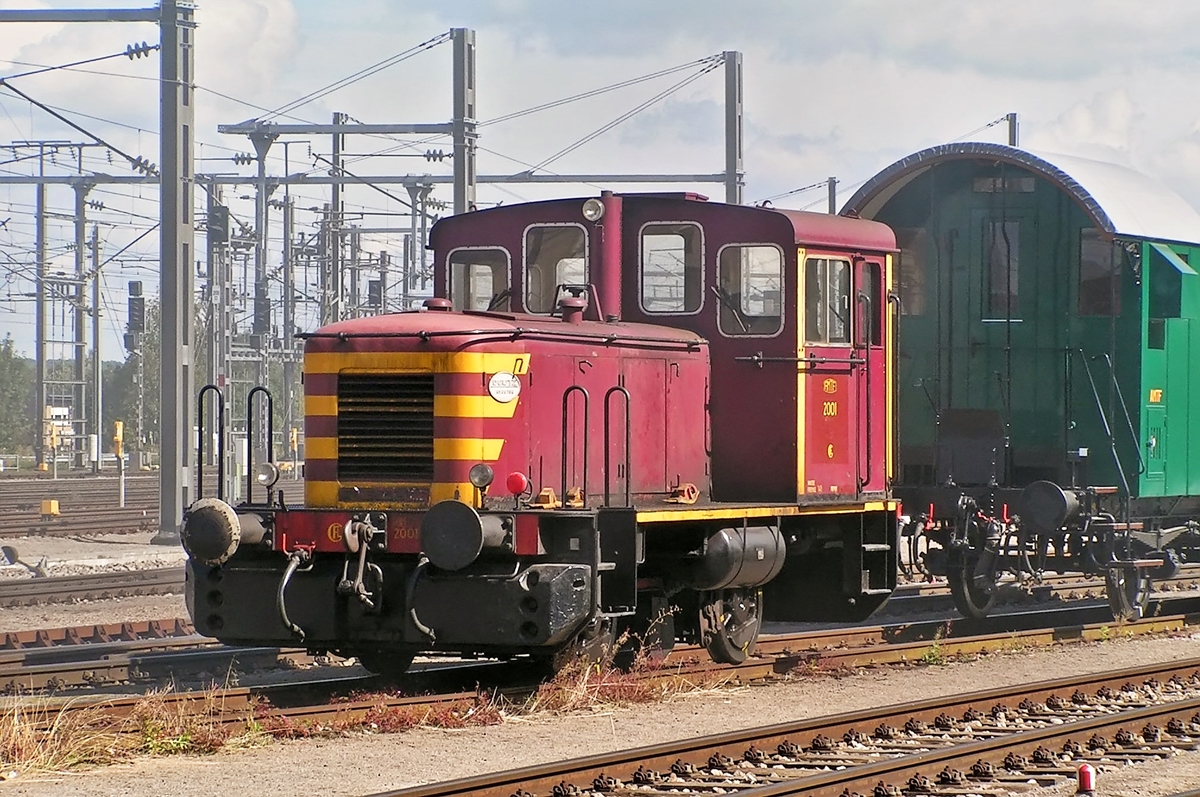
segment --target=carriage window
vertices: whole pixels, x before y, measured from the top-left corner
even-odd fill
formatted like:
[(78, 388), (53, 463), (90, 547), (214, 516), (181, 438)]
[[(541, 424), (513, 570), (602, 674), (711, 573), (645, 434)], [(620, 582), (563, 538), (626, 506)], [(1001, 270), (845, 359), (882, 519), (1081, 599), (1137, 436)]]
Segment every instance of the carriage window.
[(1085, 228), (1080, 231), (1078, 313), (1082, 316), (1119, 316), (1121, 311), (1120, 280), (1122, 253), (1114, 242), (1105, 241), (1095, 228)]
[(923, 316), (926, 312), (926, 257), (927, 235), (925, 228), (897, 229), (897, 244), (900, 249), (899, 262), (899, 280), (900, 314), (908, 316)]
[(719, 299), (718, 328), (723, 334), (731, 336), (756, 335), (772, 335), (782, 330), (782, 288), (783, 274), (782, 253), (777, 247), (765, 245), (731, 245), (720, 250), (718, 285), (713, 289)]
[(693, 224), (648, 224), (642, 228), (641, 243), (641, 308), (648, 313), (695, 313), (701, 308), (703, 296), (702, 289), (703, 279), (701, 233), (700, 228)]
[(984, 229), (985, 240), (984, 253), (988, 291), (986, 299), (985, 318), (1003, 319), (1019, 318), (1019, 257), (1020, 225), (1018, 221), (1004, 221), (998, 222), (986, 221)]
[(458, 250), (451, 253), (448, 260), (449, 296), (455, 310), (498, 311), (507, 312), (510, 308), (509, 264), (507, 251), (501, 249), (480, 249), (476, 250)]
[(850, 263), (845, 260), (822, 258), (810, 258), (806, 260), (805, 275), (805, 341), (813, 344), (850, 342)]
[(558, 288), (563, 285), (576, 286), (585, 286), (588, 280), (586, 231), (581, 227), (560, 225), (556, 226), (534, 226), (527, 229), (525, 241), (525, 277), (526, 285), (525, 310), (532, 313), (548, 313), (555, 310)]

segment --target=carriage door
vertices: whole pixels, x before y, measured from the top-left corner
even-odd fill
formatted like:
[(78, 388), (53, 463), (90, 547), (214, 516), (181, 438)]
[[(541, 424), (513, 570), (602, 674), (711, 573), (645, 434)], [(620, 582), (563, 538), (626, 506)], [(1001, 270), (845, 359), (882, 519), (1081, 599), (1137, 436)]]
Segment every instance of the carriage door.
[(886, 309), (883, 305), (884, 299), (882, 262), (857, 258), (853, 262), (854, 275), (853, 314), (853, 337), (855, 357), (862, 361), (853, 366), (858, 406), (858, 461), (856, 470), (857, 482), (862, 492), (882, 491), (886, 484), (886, 397), (887, 385), (885, 369), (887, 355), (884, 346)]
[(800, 344), (799, 364), (805, 423), (802, 432), (804, 456), (800, 487), (803, 493), (830, 493), (856, 495), (859, 490), (860, 449), (858, 438), (862, 413), (859, 400), (862, 358), (852, 338), (855, 315), (852, 284), (854, 270), (850, 258), (836, 255), (805, 255), (801, 249), (803, 271), (801, 306), (804, 310)]

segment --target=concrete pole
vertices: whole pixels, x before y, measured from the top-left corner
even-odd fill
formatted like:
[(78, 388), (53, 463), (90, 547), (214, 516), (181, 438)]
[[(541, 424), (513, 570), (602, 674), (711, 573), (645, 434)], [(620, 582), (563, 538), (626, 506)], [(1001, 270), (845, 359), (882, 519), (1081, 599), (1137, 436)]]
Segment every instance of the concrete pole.
[(1008, 130), (1008, 145), (1012, 147), (1019, 147), (1019, 137), (1018, 114), (1015, 112), (1011, 112), (1006, 115)]
[(100, 251), (98, 225), (93, 225), (91, 246), (92, 262), (92, 367), (93, 371), (92, 396), (92, 418), (91, 423), (92, 433), (96, 435), (97, 457), (93, 464), (93, 473), (99, 474), (102, 469), (102, 455), (104, 439), (102, 387), (102, 368), (100, 323), (101, 315), (101, 296)]
[(290, 435), (290, 431), (295, 423), (294, 405), (295, 401), (295, 365), (296, 357), (294, 309), (295, 297), (293, 252), (292, 245), (294, 218), (294, 207), (290, 196), (285, 196), (282, 212), (283, 226), (283, 291), (281, 341), (283, 356), (283, 427), (285, 434)]
[(409, 310), (409, 296), (412, 286), (413, 264), (412, 252), (416, 226), (416, 215), (414, 210), (412, 217), (413, 232), (403, 235), (402, 268), (400, 306), (401, 310)]
[(379, 252), (380, 303), (379, 312), (382, 314), (389, 312), (388, 302), (390, 256), (388, 251), (384, 250)]
[(461, 214), (475, 209), (476, 199), (476, 65), (475, 31), (467, 28), (452, 28), (451, 35), (453, 50), (453, 93), (452, 132), (454, 164), (454, 214)]
[(828, 215), (837, 215), (837, 178), (832, 176), (828, 178)]
[(74, 439), (71, 443), (73, 467), (86, 467), (88, 459), (88, 429), (91, 425), (86, 413), (86, 355), (85, 322), (86, 309), (84, 280), (86, 276), (86, 196), (92, 186), (78, 182), (74, 187), (75, 198), (74, 209), (74, 283), (72, 295), (74, 321), (72, 335), (73, 360), (71, 426)]
[(414, 252), (414, 260), (418, 264), (422, 291), (426, 290), (427, 286), (426, 257), (426, 249), (428, 241), (428, 197), (432, 190), (432, 185), (419, 186), (419, 192), (420, 235), (417, 246)]
[[(331, 188), (331, 213), (328, 231), (330, 259), (330, 278), (329, 289), (331, 296), (329, 322), (339, 321), (344, 317), (342, 279), (341, 240), (342, 210), (342, 188), (340, 182), (334, 182)], [(331, 168), (330, 175), (334, 177), (341, 176), (342, 149), (344, 138), (342, 133), (334, 133), (332, 137)], [(333, 125), (343, 124), (346, 120), (345, 114), (333, 112)]]
[(36, 251), (35, 350), (36, 433), (35, 437), (36, 469), (40, 471), (45, 468), (47, 435), (46, 422), (46, 343), (47, 333), (46, 288), (45, 279), (47, 271), (46, 254), (46, 186), (39, 183), (36, 187), (35, 247)]
[(193, 312), (193, 244), (192, 213), (194, 101), (193, 91), (194, 6), (179, 0), (161, 0), (159, 25), (161, 34), (160, 73), (160, 345), (160, 527), (154, 541), (164, 544), (177, 544), (182, 515), (191, 498), (191, 434), (194, 402), (191, 367)]
[(726, 164), (725, 170), (726, 202), (730, 204), (741, 204), (743, 200), (744, 176), (743, 151), (743, 100), (742, 53), (735, 51), (725, 51), (723, 55), (725, 70), (725, 130)]

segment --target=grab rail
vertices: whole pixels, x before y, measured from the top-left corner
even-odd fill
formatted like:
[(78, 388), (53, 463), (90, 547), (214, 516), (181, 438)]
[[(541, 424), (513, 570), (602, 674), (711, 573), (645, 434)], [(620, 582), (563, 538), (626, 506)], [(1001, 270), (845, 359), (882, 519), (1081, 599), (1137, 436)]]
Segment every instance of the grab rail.
[(1138, 457), (1139, 467), (1138, 473), (1143, 474), (1146, 470), (1146, 464), (1141, 454), (1140, 441), (1131, 419), (1127, 404), (1115, 375), (1114, 365), (1108, 352), (1093, 356), (1093, 360), (1103, 359), (1107, 366), (1111, 384), (1115, 391), (1119, 401), (1135, 451)]
[(199, 391), (197, 403), (197, 430), (198, 438), (196, 467), (197, 479), (197, 497), (203, 497), (204, 484), (203, 479), (205, 440), (205, 395), (211, 392), (216, 393), (217, 409), (217, 498), (224, 501), (225, 473), (225, 403), (221, 389), (216, 384), (207, 384)]
[(1108, 440), (1111, 452), (1118, 471), (1125, 501), (1127, 507), (1131, 491), (1122, 461), (1118, 452), (1114, 434), (1103, 407), (1103, 403), (1099, 395), (1098, 389), (1086, 355), (1082, 349), (1075, 349), (1084, 367), (1104, 432)]
[(564, 508), (566, 507), (568, 466), (567, 452), (568, 442), (568, 419), (569, 399), (572, 393), (577, 392), (581, 393), (583, 397), (583, 472), (582, 503), (584, 509), (587, 504), (588, 476), (588, 457), (589, 451), (588, 442), (589, 412), (590, 398), (587, 390), (580, 385), (572, 385), (563, 392), (562, 414), (562, 499)]
[[(253, 450), (255, 425), (254, 420), (254, 399), (256, 395), (261, 393), (265, 396), (267, 404), (267, 420), (266, 452), (267, 462), (273, 462), (273, 396), (266, 387), (259, 385), (250, 390), (247, 396), (246, 428), (247, 448), (246, 503), (252, 503), (254, 472), (253, 464), (254, 454)], [(270, 488), (267, 487), (267, 498), (269, 504), (271, 497)]]
[(872, 416), (871, 387), (872, 377), (870, 363), (870, 355), (872, 339), (872, 328), (873, 304), (870, 296), (863, 292), (859, 292), (857, 298), (860, 304), (866, 304), (867, 312), (862, 316), (865, 320), (863, 336), (864, 344), (863, 362), (864, 366), (865, 400), (866, 471), (864, 477), (860, 477), (858, 488), (860, 493), (871, 481), (872, 443)]
[(631, 506), (631, 438), (630, 405), (631, 397), (629, 391), (625, 387), (619, 385), (609, 388), (604, 397), (604, 498), (605, 506), (610, 505), (610, 453), (611, 449), (610, 430), (610, 397), (615, 394), (624, 396), (625, 420), (625, 438), (624, 442), (625, 466), (625, 507)]

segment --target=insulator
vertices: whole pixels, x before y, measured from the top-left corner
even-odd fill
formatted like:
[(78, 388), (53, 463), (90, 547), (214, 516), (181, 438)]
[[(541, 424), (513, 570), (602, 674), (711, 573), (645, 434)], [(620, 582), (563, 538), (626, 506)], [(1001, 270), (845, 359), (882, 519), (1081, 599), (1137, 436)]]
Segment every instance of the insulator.
[(125, 54), (129, 59), (133, 60), (148, 56), (150, 51), (158, 48), (155, 46), (151, 46), (144, 41), (139, 44), (136, 43), (128, 45), (125, 50)]

